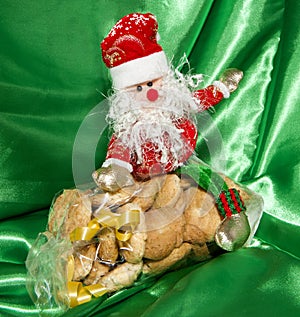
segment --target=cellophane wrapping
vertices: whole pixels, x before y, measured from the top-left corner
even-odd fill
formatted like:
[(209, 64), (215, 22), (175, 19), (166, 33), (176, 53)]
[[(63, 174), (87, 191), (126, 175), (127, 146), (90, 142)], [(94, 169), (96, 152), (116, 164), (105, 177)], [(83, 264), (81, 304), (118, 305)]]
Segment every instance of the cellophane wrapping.
[[(216, 207), (214, 197), (198, 185), (190, 176), (175, 173), (154, 177), (148, 181), (136, 182), (133, 186), (121, 189), (114, 193), (105, 192), (96, 187), (87, 190), (71, 189), (64, 190), (54, 198), (50, 211), (47, 230), (39, 235), (28, 256), (26, 264), (28, 269), (28, 290), (35, 304), (42, 313), (51, 310), (63, 311), (91, 300), (95, 297), (108, 296), (122, 289), (130, 287), (137, 281), (142, 281), (145, 277), (158, 275), (193, 263), (207, 260), (222, 252), (215, 242), (214, 234), (222, 219)], [(247, 209), (246, 213), (251, 227), (251, 234), (246, 244), (249, 244), (257, 228), (262, 212), (262, 198), (244, 186), (237, 184), (227, 177), (222, 177), (229, 187), (238, 189)]]

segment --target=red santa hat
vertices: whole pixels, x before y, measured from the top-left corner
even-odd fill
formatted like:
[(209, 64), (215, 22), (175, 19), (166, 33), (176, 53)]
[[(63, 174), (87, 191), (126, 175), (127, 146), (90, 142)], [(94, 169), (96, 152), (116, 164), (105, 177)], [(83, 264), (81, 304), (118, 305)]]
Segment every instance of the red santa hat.
[(101, 43), (102, 55), (103, 61), (110, 70), (114, 88), (120, 89), (158, 78), (164, 75), (169, 69), (167, 58), (161, 46), (157, 43), (158, 37), (158, 25), (155, 16), (149, 13), (144, 14), (138, 13), (132, 13), (120, 19)]

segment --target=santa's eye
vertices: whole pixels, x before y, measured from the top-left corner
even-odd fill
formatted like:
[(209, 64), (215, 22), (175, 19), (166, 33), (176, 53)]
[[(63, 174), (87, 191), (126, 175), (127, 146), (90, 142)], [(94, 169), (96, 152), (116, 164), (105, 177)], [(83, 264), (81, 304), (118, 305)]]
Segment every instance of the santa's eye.
[(147, 83), (147, 86), (151, 87), (152, 85), (153, 87), (153, 82), (151, 81)]
[(138, 90), (136, 91), (142, 91), (142, 89), (143, 89), (141, 85), (138, 85), (136, 89)]

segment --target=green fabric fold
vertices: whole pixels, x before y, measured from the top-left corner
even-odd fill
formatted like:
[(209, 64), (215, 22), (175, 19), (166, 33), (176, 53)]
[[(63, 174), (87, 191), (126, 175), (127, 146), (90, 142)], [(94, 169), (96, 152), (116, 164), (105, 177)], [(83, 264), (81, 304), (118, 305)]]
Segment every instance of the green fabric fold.
[[(235, 67), (244, 71), (244, 77), (237, 91), (215, 108), (213, 112), (197, 116), (199, 135), (196, 150), (198, 157), (212, 167), (260, 194), (264, 199), (264, 214), (252, 245), (232, 253), (225, 253), (212, 260), (169, 273), (106, 298), (100, 298), (66, 312), (64, 316), (184, 316), (298, 316), (300, 309), (300, 252), (299, 243), (300, 232), (299, 187), (300, 175), (299, 87), (300, 2), (295, 0), (232, 1), (228, 0), (140, 1), (69, 1), (50, 0), (46, 1), (2, 0), (0, 26), (1, 43), (0, 54), (0, 232), (0, 316), (9, 317), (23, 316), (30, 317), (38, 316), (38, 312), (28, 294), (25, 286), (26, 276), (25, 262), (28, 251), (39, 233), (45, 231), (49, 207), (55, 194), (62, 189), (74, 186), (73, 146), (86, 116), (109, 94), (110, 84), (108, 71), (102, 61), (99, 44), (119, 18), (134, 11), (151, 12), (157, 16), (162, 47), (176, 67), (184, 53), (188, 56), (192, 73), (204, 73), (205, 84), (212, 83), (226, 68)], [(94, 166), (98, 168), (105, 156), (107, 139), (104, 111), (101, 115), (99, 131), (106, 131), (100, 136), (93, 160)], [(76, 155), (76, 168), (90, 164), (90, 140), (86, 140), (86, 144)]]

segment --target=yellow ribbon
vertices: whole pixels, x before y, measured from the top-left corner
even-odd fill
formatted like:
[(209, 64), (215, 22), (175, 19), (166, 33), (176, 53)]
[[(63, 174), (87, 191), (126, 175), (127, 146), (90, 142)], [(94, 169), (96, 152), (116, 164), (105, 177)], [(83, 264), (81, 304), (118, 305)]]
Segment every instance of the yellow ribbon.
[(98, 297), (103, 296), (106, 292), (107, 294), (107, 289), (101, 284), (96, 284), (87, 286), (83, 286), (82, 282), (77, 282), (71, 281), (73, 276), (75, 267), (74, 266), (74, 258), (75, 257), (71, 256), (68, 259), (67, 276), (68, 274), (68, 295), (70, 303), (70, 307), (74, 307), (90, 301), (91, 300), (93, 296)]
[[(111, 212), (110, 210), (103, 209), (98, 217), (99, 218), (95, 218), (89, 222), (87, 227), (79, 227), (75, 229), (71, 232), (70, 237), (71, 242), (78, 241), (88, 241), (92, 239), (99, 231), (103, 227), (112, 227), (116, 229), (116, 238), (121, 241), (126, 241), (130, 238), (135, 227), (139, 224), (140, 220), (140, 210), (129, 210), (124, 212), (120, 214)], [(125, 231), (124, 228), (130, 229)]]
[(78, 227), (71, 232), (70, 237), (71, 242), (78, 241), (83, 241), (81, 240), (87, 241), (91, 240), (99, 231), (100, 230), (100, 226), (98, 222), (94, 220), (97, 218), (95, 218), (89, 222), (87, 227)]
[[(135, 227), (140, 223), (140, 210), (128, 210), (121, 214), (113, 213), (109, 210), (103, 209), (98, 218), (95, 218), (89, 222), (87, 227), (78, 227), (71, 232), (70, 237), (71, 242), (78, 241), (89, 241), (99, 232), (102, 227), (113, 227), (116, 231), (116, 238), (120, 241), (125, 241), (129, 240)], [(70, 302), (70, 307), (74, 307), (90, 301), (94, 295), (94, 297), (99, 297), (107, 293), (107, 289), (101, 284), (97, 284), (85, 286), (80, 282), (71, 281), (73, 276), (75, 268), (74, 257), (70, 256), (68, 259), (67, 273), (68, 279), (68, 295)]]
[(68, 281), (71, 281), (73, 277), (75, 269), (75, 267), (74, 256), (72, 255), (71, 254), (68, 258), (67, 271), (67, 275)]
[(68, 284), (68, 294), (70, 302), (70, 307), (74, 307), (90, 301), (91, 301), (92, 297), (98, 297), (103, 296), (106, 292), (107, 294), (107, 289), (102, 285), (101, 284), (97, 284), (86, 286), (82, 286), (84, 285), (80, 282), (69, 281)]

